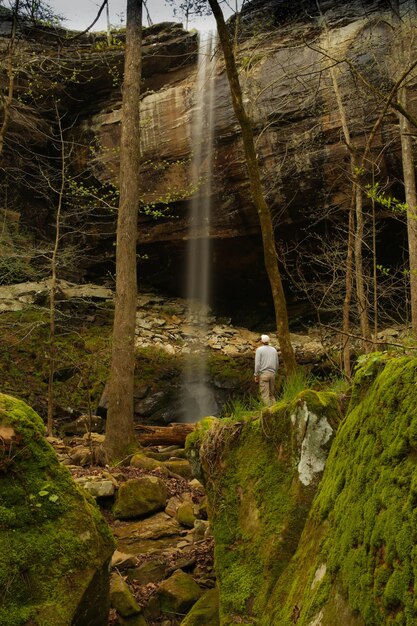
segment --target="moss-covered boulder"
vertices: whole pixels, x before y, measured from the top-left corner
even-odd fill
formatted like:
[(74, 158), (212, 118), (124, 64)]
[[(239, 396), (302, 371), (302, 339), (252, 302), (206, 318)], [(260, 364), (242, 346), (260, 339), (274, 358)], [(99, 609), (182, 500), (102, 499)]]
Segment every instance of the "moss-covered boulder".
[(417, 597), (415, 588), (417, 572), (417, 358), (396, 358), (387, 354), (372, 354), (361, 361), (355, 379), (349, 411), (337, 434), (327, 461), (325, 472), (297, 551), (289, 566), (274, 586), (260, 626), (293, 624), (297, 612), (297, 626), (316, 624), (323, 626), (380, 626), (393, 625), (412, 626), (417, 624)]
[(143, 453), (138, 453), (133, 455), (129, 465), (147, 470), (153, 470), (161, 467), (161, 462), (154, 459), (148, 456)]
[(182, 615), (186, 613), (201, 596), (203, 592), (192, 576), (180, 570), (176, 570), (171, 577), (162, 582), (158, 590), (157, 595), (160, 608), (162, 613)]
[(60, 464), (53, 449), (44, 438), (44, 426), (40, 417), (25, 403), (0, 393), (0, 626), (21, 626), (28, 624), (43, 626), (104, 626), (107, 622), (109, 603), (109, 582), (108, 565), (114, 549), (114, 541), (108, 527), (91, 497), (76, 486), (68, 470)]
[(237, 623), (258, 624), (277, 580), (285, 569), (295, 551), (323, 470), (330, 445), (341, 418), (336, 395), (306, 390), (291, 402), (281, 402), (269, 409), (240, 419), (202, 420), (187, 438), (186, 449), (195, 473), (205, 482), (209, 503), (209, 517), (215, 540), (215, 563), (220, 595), (220, 624), (225, 625)]
[(188, 480), (192, 478), (192, 470), (189, 461), (185, 459), (171, 459), (163, 463), (163, 466), (167, 468), (171, 472), (172, 472)]
[(219, 595), (217, 587), (208, 591), (195, 603), (186, 617), (181, 623), (181, 626), (220, 626), (219, 613)]
[(193, 528), (196, 517), (194, 513), (193, 503), (190, 501), (185, 501), (179, 505), (176, 516), (178, 521), (181, 525), (189, 528)]
[(137, 478), (128, 480), (120, 485), (113, 509), (114, 516), (119, 519), (125, 519), (143, 517), (165, 508), (167, 497), (167, 489), (164, 481), (154, 476), (144, 476)]
[(119, 573), (115, 573), (111, 575), (110, 594), (111, 605), (117, 612), (120, 616), (125, 618), (138, 615), (141, 613), (140, 607), (134, 597), (128, 585)]

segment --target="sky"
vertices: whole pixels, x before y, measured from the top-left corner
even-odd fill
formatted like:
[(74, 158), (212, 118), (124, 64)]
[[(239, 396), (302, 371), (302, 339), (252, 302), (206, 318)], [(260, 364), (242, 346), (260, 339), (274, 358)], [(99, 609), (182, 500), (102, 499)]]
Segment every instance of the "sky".
[[(94, 20), (102, 3), (102, 0), (47, 0), (47, 2), (56, 13), (61, 15), (66, 18), (63, 27), (73, 30), (82, 30), (88, 27)], [(181, 17), (174, 16), (172, 9), (164, 0), (147, 0), (147, 5), (153, 24), (165, 21), (172, 21), (181, 22)], [(109, 0), (109, 12), (110, 22), (112, 26), (119, 27), (125, 25), (126, 9), (126, 0)], [(215, 29), (214, 18), (211, 16), (207, 18), (198, 18), (190, 19), (188, 29), (197, 28), (201, 30)], [(92, 29), (93, 31), (102, 30), (106, 30), (106, 12), (104, 9), (99, 20)], [(148, 25), (146, 11), (144, 11), (143, 20), (143, 25)]]

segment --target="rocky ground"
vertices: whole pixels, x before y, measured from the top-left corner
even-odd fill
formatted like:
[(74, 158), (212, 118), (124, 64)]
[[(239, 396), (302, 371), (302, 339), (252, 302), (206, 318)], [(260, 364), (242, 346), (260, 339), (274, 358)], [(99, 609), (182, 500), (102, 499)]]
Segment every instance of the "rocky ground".
[(85, 437), (67, 441), (51, 439), (61, 461), (68, 467), (76, 482), (94, 497), (111, 529), (117, 542), (117, 549), (113, 556), (111, 566), (111, 608), (108, 625), (121, 624), (135, 626), (178, 626), (195, 602), (216, 586), (213, 565), (213, 542), (207, 518), (207, 501), (202, 484), (191, 475), (191, 468), (185, 457), (184, 449), (177, 446), (150, 446), (142, 453), (133, 457), (129, 466), (113, 468), (94, 465), (79, 465), (74, 463), (74, 450), (85, 449), (84, 461), (95, 448), (95, 459), (102, 442), (101, 436), (93, 435), (92, 441)]

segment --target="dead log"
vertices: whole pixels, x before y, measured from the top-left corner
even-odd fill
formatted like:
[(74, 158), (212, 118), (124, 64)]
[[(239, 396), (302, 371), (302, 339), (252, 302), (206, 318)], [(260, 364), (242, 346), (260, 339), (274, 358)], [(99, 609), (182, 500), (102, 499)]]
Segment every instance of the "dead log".
[(186, 436), (194, 430), (196, 424), (184, 423), (174, 423), (167, 426), (151, 426), (140, 424), (136, 425), (135, 429), (138, 435), (138, 441), (143, 446), (164, 446), (177, 445), (181, 447), (184, 447)]

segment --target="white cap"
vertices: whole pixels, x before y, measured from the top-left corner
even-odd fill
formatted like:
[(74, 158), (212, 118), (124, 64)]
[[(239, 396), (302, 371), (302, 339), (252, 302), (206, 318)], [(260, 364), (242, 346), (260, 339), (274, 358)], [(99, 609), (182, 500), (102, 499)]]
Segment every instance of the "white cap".
[(262, 333), (261, 338), (262, 343), (269, 343), (270, 339), (269, 335), (263, 334)]

